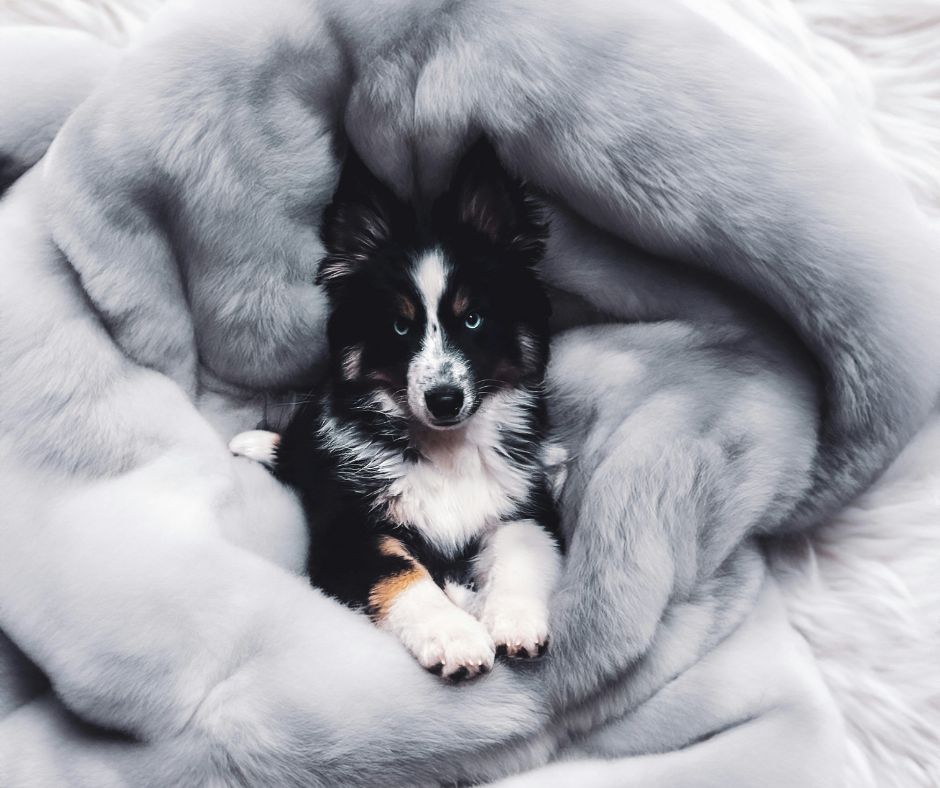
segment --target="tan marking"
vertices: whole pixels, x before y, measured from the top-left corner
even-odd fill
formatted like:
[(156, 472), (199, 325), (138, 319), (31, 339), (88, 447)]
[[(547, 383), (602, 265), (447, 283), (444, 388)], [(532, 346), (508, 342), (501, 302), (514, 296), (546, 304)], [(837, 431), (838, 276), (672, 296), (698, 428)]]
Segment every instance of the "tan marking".
[(460, 288), (455, 295), (453, 305), (453, 309), (455, 316), (460, 317), (469, 309), (470, 304), (469, 295), (464, 288)]
[(402, 295), (399, 298), (399, 307), (403, 316), (408, 320), (414, 320), (416, 316), (416, 310), (415, 306), (410, 299)]
[(430, 576), (426, 569), (412, 557), (405, 546), (398, 540), (392, 537), (383, 537), (379, 544), (379, 552), (386, 556), (393, 556), (402, 558), (408, 561), (410, 566), (394, 574), (379, 579), (370, 590), (368, 607), (370, 616), (374, 621), (381, 621), (387, 614), (390, 607), (400, 594), (416, 583), (425, 580), (430, 580)]
[(390, 536), (383, 536), (379, 543), (379, 552), (385, 556), (393, 556), (403, 558), (410, 561), (414, 561), (413, 557), (403, 543), (399, 540)]

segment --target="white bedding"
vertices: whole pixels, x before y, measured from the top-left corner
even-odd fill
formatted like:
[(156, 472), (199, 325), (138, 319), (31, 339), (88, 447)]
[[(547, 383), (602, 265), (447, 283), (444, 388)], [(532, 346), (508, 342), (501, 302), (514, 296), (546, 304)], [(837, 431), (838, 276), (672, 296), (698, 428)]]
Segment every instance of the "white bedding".
[[(783, 587), (792, 622), (809, 642), (830, 688), (846, 717), (850, 748), (844, 784), (848, 786), (932, 786), (940, 783), (940, 590), (940, 414), (933, 419), (875, 487), (826, 526), (786, 548), (773, 548), (772, 565)], [(839, 122), (848, 125), (906, 177), (925, 212), (940, 218), (940, 4), (926, 0), (795, 0), (687, 0), (804, 86)], [(8, 0), (0, 5), (0, 23), (29, 21), (83, 28), (117, 44), (132, 36), (155, 3), (145, 0), (82, 2), (78, 0)]]

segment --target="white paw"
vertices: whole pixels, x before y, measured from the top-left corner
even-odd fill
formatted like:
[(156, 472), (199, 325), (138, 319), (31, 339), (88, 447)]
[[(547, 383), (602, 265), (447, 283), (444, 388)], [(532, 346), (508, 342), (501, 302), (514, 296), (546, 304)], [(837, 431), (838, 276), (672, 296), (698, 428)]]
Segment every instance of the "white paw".
[(520, 658), (536, 658), (542, 656), (547, 650), (549, 638), (548, 613), (546, 606), (537, 600), (523, 596), (499, 596), (487, 600), (482, 617), (482, 622), (488, 630), (497, 648), (497, 654)]
[(273, 467), (276, 463), (278, 446), (280, 442), (280, 437), (278, 433), (262, 430), (252, 430), (239, 433), (230, 441), (229, 448), (232, 453), (256, 461), (269, 467)]
[(486, 628), (476, 618), (452, 605), (447, 609), (432, 612), (424, 619), (413, 622), (411, 626), (398, 632), (399, 638), (423, 667), (448, 679), (461, 680), (475, 677), (490, 670), (495, 660), (495, 645)]

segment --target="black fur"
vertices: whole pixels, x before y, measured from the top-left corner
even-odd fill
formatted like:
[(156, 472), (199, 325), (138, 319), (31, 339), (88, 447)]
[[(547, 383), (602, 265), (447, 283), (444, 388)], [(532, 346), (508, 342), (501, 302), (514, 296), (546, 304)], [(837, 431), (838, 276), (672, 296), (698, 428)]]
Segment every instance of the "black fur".
[[(453, 269), (441, 304), (452, 305), (460, 291), (471, 310), (485, 316), (485, 325), (471, 332), (448, 305), (437, 315), (451, 345), (458, 348), (472, 370), (475, 407), (507, 386), (533, 393), (520, 428), (501, 431), (499, 451), (531, 479), (529, 495), (517, 503), (512, 519), (533, 517), (561, 541), (554, 505), (539, 457), (547, 426), (541, 387), (548, 358), (549, 301), (533, 270), (543, 253), (546, 228), (525, 189), (502, 169), (491, 147), (484, 140), (472, 148), (458, 168), (450, 189), (421, 218), (414, 208), (404, 204), (350, 151), (335, 196), (324, 215), (322, 236), (327, 252), (317, 277), (329, 295), (331, 307), (328, 332), (331, 353), (329, 378), (306, 400), (283, 433), (276, 464), (277, 476), (300, 492), (312, 537), (308, 565), (311, 582), (344, 603), (365, 609), (375, 582), (408, 569), (413, 560), (424, 566), (439, 585), (450, 579), (472, 586), (472, 561), (481, 544), (477, 537), (447, 555), (417, 532), (387, 519), (382, 497), (390, 481), (379, 463), (424, 463), (414, 435), (415, 426), (403, 394), (410, 360), (418, 350), (425, 315), (410, 272), (421, 251), (439, 246)], [(406, 300), (411, 307), (413, 331), (404, 338), (392, 330)], [(406, 547), (409, 557), (383, 555), (379, 548), (381, 538), (392, 536)], [(391, 413), (376, 407), (373, 397), (378, 391), (393, 399), (402, 411)], [(354, 374), (346, 367), (351, 347), (360, 349)], [(519, 346), (520, 329), (530, 338), (528, 353)]]

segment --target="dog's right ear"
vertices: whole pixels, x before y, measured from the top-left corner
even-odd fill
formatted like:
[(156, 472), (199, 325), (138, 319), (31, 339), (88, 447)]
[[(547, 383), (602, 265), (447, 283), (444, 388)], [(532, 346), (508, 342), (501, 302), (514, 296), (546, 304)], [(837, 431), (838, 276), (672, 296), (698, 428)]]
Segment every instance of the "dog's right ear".
[(347, 154), (336, 191), (331, 202), (325, 210), (320, 233), (326, 252), (317, 272), (316, 283), (329, 289), (334, 288), (399, 234), (404, 230), (403, 224), (407, 221), (407, 213), (404, 205), (385, 184), (378, 180), (350, 146)]

